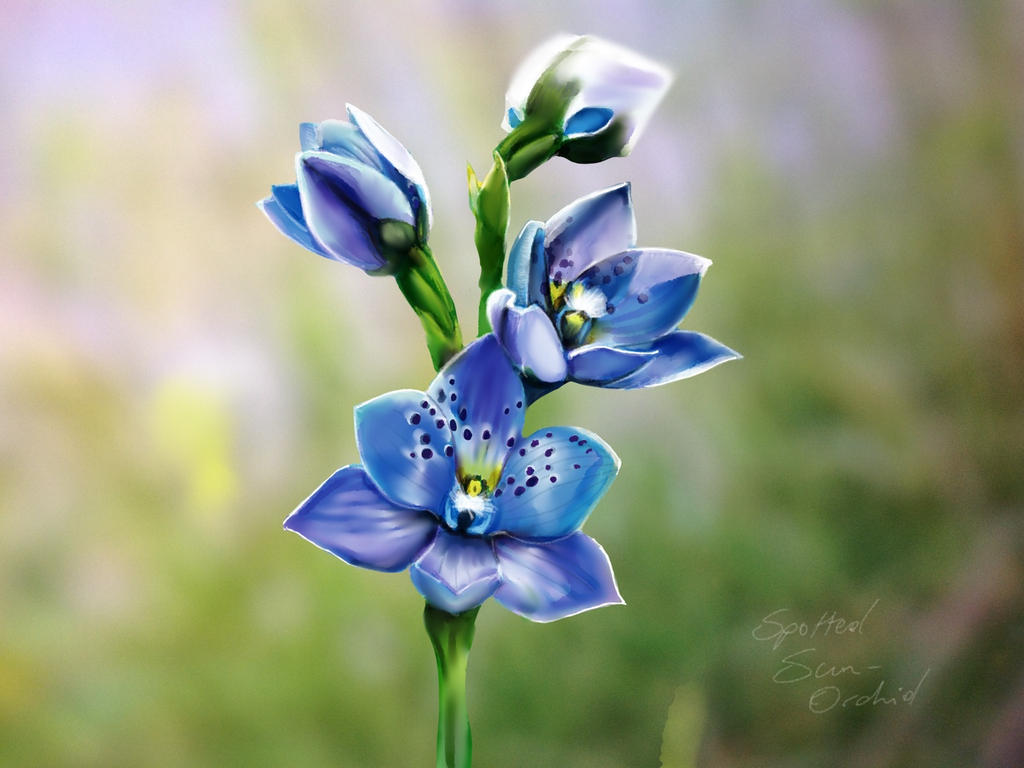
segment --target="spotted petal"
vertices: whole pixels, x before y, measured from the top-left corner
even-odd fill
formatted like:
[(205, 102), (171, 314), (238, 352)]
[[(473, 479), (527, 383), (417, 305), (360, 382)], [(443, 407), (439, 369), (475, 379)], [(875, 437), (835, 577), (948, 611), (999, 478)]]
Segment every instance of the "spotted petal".
[(549, 317), (539, 306), (533, 305), (523, 308), (515, 304), (515, 296), (507, 288), (493, 293), (488, 299), (488, 314), (495, 335), (501, 342), (506, 352), (514, 363), (529, 376), (545, 383), (561, 382), (566, 378), (567, 368), (562, 343)]
[(608, 557), (598, 543), (580, 531), (570, 536), (549, 542), (525, 542), (512, 537), (495, 537), (494, 544), (502, 575), (502, 582), (494, 596), (506, 608), (536, 622), (549, 622), (607, 605), (625, 604), (619, 593)]
[(332, 258), (309, 232), (302, 209), (297, 185), (274, 185), (272, 189), (272, 195), (259, 202), (258, 205), (279, 231), (300, 245), (317, 254), (328, 258)]
[(494, 496), (495, 517), (490, 527), (492, 531), (505, 532), (524, 539), (552, 539), (566, 536), (578, 529), (611, 483), (618, 471), (619, 460), (610, 447), (599, 437), (585, 430), (560, 426), (544, 428), (517, 442), (503, 472)]
[(652, 356), (650, 361), (634, 373), (604, 386), (613, 388), (630, 389), (657, 386), (697, 375), (721, 363), (741, 358), (738, 353), (704, 334), (690, 331), (676, 331), (659, 339), (646, 348)]
[(492, 488), (512, 442), (521, 435), (526, 405), (524, 390), (519, 376), (494, 335), (488, 334), (469, 345), (446, 365), (431, 384), (427, 392), (441, 405), (455, 439), (454, 446), (457, 468), (461, 477), (479, 475)]
[(365, 469), (371, 480), (390, 501), (403, 506), (437, 512), (441, 507), (454, 482), (454, 463), (451, 431), (439, 406), (429, 396), (415, 390), (400, 390), (377, 397), (355, 408), (356, 440)]
[(621, 346), (647, 343), (675, 328), (693, 303), (702, 277), (712, 262), (701, 257), (678, 251), (659, 249), (625, 251), (595, 264), (577, 281), (587, 288), (598, 288), (606, 295), (606, 314), (595, 319), (590, 338), (593, 343)]
[(587, 195), (574, 201), (551, 217), (546, 223), (545, 248), (548, 260), (548, 276), (563, 283), (572, 281), (599, 260), (636, 247), (636, 227), (629, 182)]
[(351, 465), (338, 470), (326, 481), (285, 520), (284, 527), (295, 532), (315, 545), (356, 566), (390, 572), (402, 570), (418, 557), (433, 539), (438, 526), (437, 519), (425, 512), (394, 505), (383, 496), (359, 465)]
[(490, 541), (482, 538), (454, 535), (439, 528), (434, 542), (410, 568), (410, 575), (414, 585), (430, 604), (450, 613), (460, 613), (478, 605), (488, 598), (499, 587), (500, 581), (497, 563)]

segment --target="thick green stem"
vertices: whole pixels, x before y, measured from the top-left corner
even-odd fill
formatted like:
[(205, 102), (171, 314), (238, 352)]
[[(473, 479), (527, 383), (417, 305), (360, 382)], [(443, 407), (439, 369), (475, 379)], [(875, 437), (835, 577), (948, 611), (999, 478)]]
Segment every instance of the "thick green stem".
[(425, 332), (427, 344), (435, 370), (439, 370), (447, 360), (462, 348), (461, 332), (454, 303), (444, 280), (426, 244), (412, 248), (405, 263), (394, 275), (397, 283), (407, 301), (419, 317)]
[(424, 623), (434, 649), (437, 662), (439, 694), (439, 706), (436, 768), (471, 768), (472, 746), (466, 700), (466, 674), (469, 654), (475, 630), (475, 620), (480, 607), (458, 614), (450, 614), (427, 603), (424, 613)]

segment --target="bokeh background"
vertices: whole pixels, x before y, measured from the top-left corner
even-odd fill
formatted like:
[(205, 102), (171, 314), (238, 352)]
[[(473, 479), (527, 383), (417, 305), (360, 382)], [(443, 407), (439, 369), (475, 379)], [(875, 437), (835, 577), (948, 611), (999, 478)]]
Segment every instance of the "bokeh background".
[[(241, 2), (15, 2), (0, 10), (0, 761), (2, 766), (432, 766), (436, 705), (434, 660), (421, 624), (421, 601), (406, 577), (352, 569), (281, 529), (282, 518), (335, 468), (355, 460), (351, 407), (388, 389), (423, 386), (432, 375), (417, 323), (391, 282), (312, 256), (276, 233), (253, 204), (273, 184), (292, 180), (298, 121), (343, 116), (346, 100), (367, 109), (407, 145), (425, 169), (436, 212), (432, 244), (470, 332), (477, 294), (464, 163), (486, 170), (513, 67), (536, 43), (557, 32), (592, 32), (644, 51), (677, 72), (673, 87), (631, 157), (587, 167), (556, 160), (514, 187), (513, 229), (597, 188), (632, 179), (642, 244), (692, 250), (716, 261), (686, 322), (743, 352), (745, 359), (661, 390), (621, 393), (568, 386), (532, 408), (528, 425), (578, 423), (603, 435), (625, 460), (619, 478), (586, 526), (611, 555), (627, 605), (535, 626), (489, 603), (481, 612), (469, 678), (477, 765), (485, 767), (1024, 766), (1024, 471), (1024, 4), (1015, 2), (785, 0), (764, 5), (716, 2)], [(858, 633), (767, 641), (764, 617), (814, 624), (823, 613), (857, 620), (874, 604)], [(814, 714), (808, 699), (822, 685), (869, 696), (884, 679), (884, 696), (920, 684), (913, 702), (853, 704)], [(802, 658), (825, 678), (777, 684), (788, 654), (813, 646)]]

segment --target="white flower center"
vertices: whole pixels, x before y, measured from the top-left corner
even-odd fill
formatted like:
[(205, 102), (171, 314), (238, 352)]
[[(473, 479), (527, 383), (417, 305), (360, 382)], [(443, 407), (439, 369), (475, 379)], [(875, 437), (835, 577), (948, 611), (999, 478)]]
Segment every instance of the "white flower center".
[(566, 296), (566, 305), (569, 310), (581, 312), (590, 318), (597, 318), (606, 315), (607, 298), (599, 288), (584, 288), (580, 283), (574, 283)]

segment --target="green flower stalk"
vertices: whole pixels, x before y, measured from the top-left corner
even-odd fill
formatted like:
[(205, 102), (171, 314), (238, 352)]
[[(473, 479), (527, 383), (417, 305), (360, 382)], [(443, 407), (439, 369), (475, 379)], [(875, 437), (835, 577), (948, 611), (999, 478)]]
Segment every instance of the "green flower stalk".
[(479, 606), (458, 614), (451, 614), (427, 603), (424, 612), (424, 623), (435, 652), (438, 674), (439, 704), (436, 768), (470, 768), (472, 753), (472, 741), (466, 701), (466, 678), (468, 659), (475, 631), (475, 620), (479, 610)]

